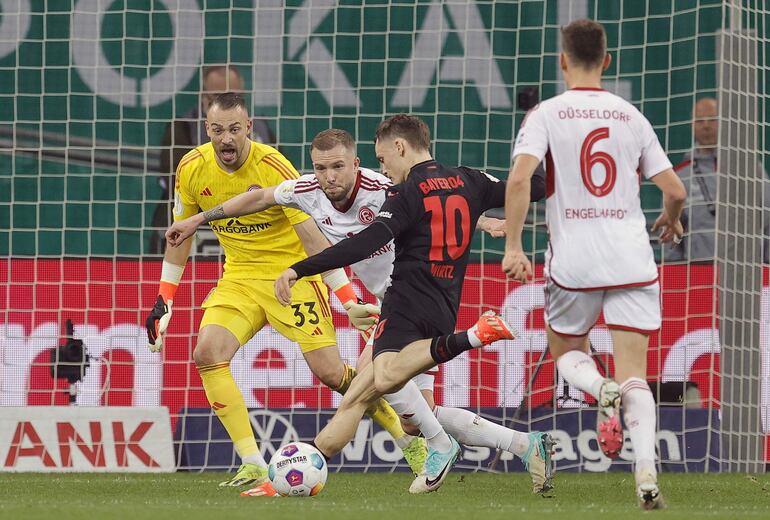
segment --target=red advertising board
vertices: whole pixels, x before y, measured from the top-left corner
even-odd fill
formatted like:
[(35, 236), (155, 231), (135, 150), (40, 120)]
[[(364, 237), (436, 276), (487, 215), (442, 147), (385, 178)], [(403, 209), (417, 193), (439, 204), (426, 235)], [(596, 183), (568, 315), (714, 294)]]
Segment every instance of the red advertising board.
[[(119, 406), (167, 406), (174, 418), (180, 408), (209, 406), (191, 358), (201, 314), (198, 305), (215, 285), (222, 267), (216, 262), (190, 262), (178, 292), (168, 337), (161, 355), (148, 351), (143, 323), (155, 299), (161, 262), (99, 259), (0, 259), (0, 280), (5, 288), (0, 293), (0, 406), (65, 405), (69, 403), (69, 383), (51, 376), (50, 351), (61, 342), (66, 318), (75, 322), (75, 335), (83, 339), (92, 358), (84, 379), (77, 389), (77, 404)], [(499, 310), (521, 333), (518, 339), (471, 352), (442, 367), (435, 382), (437, 403), (469, 407), (532, 406), (553, 403), (556, 388), (558, 406), (577, 406), (588, 398), (572, 388), (564, 397), (561, 383), (554, 386), (554, 372), (550, 357), (538, 374), (531, 393), (526, 393), (527, 383), (546, 346), (543, 317), (542, 266), (537, 267), (535, 280), (525, 286), (505, 281), (498, 264), (472, 264), (468, 269), (457, 328), (468, 328), (485, 309)], [(664, 319), (662, 330), (651, 337), (647, 371), (649, 381), (692, 381), (697, 383), (703, 407), (719, 407), (719, 347), (715, 274), (711, 265), (665, 266), (660, 273)], [(296, 346), (267, 327), (240, 350), (230, 366), (250, 408), (335, 407), (340, 397), (321, 385), (309, 371)], [(348, 326), (343, 309), (332, 299), (341, 356), (353, 363), (362, 346), (359, 334)], [(600, 325), (591, 333), (592, 343), (603, 361), (612, 367), (611, 344), (608, 331)], [(763, 292), (763, 316), (767, 316), (767, 280)], [(763, 328), (762, 347), (768, 351), (767, 336)]]

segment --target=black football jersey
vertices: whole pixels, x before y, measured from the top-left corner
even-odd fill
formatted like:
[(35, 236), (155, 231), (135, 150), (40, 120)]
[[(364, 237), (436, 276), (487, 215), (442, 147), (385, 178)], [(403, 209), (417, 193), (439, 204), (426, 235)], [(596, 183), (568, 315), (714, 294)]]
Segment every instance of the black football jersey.
[[(383, 300), (383, 313), (394, 310), (416, 321), (440, 319), (455, 322), (473, 234), (481, 214), (489, 209), (505, 206), (505, 183), (483, 172), (465, 167), (450, 168), (432, 160), (415, 165), (403, 183), (389, 188), (386, 199), (373, 223), (361, 232), (332, 246), (321, 252), (291, 266), (299, 278), (352, 264), (364, 259), (394, 238), (396, 250), (392, 280)], [(536, 174), (531, 181), (531, 200), (541, 200), (545, 192), (544, 176)]]
[(395, 240), (396, 254), (391, 287), (386, 295), (386, 301), (397, 293), (400, 307), (413, 294), (416, 313), (450, 312), (456, 317), (473, 234), (480, 216), (489, 209), (503, 206), (505, 202), (505, 183), (483, 172), (465, 167), (448, 167), (431, 159), (414, 166), (406, 180), (400, 184), (389, 188), (386, 199), (375, 221), (388, 226)]

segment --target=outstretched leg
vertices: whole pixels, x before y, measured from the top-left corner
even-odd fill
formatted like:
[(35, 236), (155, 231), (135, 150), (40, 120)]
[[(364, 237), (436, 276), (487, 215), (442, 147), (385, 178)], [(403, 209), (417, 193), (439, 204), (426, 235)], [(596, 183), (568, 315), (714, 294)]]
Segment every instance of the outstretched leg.
[(336, 413), (326, 426), (319, 432), (315, 439), (315, 445), (328, 459), (339, 453), (349, 441), (353, 439), (358, 425), (366, 411), (370, 407), (381, 397), (382, 393), (377, 391), (374, 384), (374, 367), (370, 364), (353, 378), (347, 391), (344, 395)]

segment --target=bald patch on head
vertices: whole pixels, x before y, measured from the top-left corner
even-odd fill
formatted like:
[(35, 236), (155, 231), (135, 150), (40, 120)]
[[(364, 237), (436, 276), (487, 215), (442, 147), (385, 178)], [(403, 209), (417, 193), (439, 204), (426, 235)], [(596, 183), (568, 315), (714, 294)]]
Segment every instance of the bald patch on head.
[(718, 104), (716, 99), (712, 97), (706, 97), (698, 100), (695, 105), (693, 111), (693, 129), (695, 141), (700, 148), (713, 148), (717, 144), (718, 136)]
[(709, 97), (699, 99), (694, 106), (694, 118), (713, 117), (717, 116), (718, 105), (716, 99)]

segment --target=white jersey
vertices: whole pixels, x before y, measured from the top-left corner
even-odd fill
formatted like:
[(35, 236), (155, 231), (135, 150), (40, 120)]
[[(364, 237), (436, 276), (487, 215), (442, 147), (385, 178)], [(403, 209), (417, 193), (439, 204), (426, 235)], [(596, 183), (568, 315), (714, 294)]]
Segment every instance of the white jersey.
[(513, 156), (526, 153), (546, 162), (546, 221), (549, 233), (549, 246), (546, 255), (545, 274), (559, 286), (569, 289), (604, 289), (646, 285), (657, 281), (657, 270), (640, 201), (640, 174), (648, 179), (672, 167), (649, 121), (632, 105), (618, 96), (599, 89), (573, 89), (537, 105), (525, 118), (516, 140)]
[[(297, 179), (284, 181), (276, 187), (274, 196), (277, 203), (303, 210), (313, 218), (324, 235), (334, 244), (363, 230), (373, 222), (386, 198), (386, 191), (392, 184), (388, 178), (374, 171), (360, 167), (356, 182), (346, 207), (337, 209), (327, 197), (313, 174), (303, 175)], [(381, 300), (390, 282), (395, 254), (394, 245), (392, 241), (366, 259), (350, 266), (353, 271), (361, 280), (369, 291)]]

